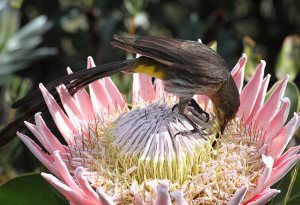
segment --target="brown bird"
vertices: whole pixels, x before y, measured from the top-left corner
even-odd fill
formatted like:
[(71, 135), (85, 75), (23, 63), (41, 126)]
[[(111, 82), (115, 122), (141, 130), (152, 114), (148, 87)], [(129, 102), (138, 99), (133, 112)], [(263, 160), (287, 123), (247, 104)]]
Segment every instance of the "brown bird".
[[(188, 106), (193, 106), (199, 113), (205, 113), (196, 102), (192, 98), (195, 94), (208, 96), (212, 100), (214, 107), (214, 111), (217, 118), (221, 133), (223, 132), (227, 123), (233, 119), (240, 105), (239, 92), (223, 58), (210, 48), (204, 44), (194, 41), (157, 37), (123, 37), (115, 34), (114, 40), (111, 44), (115, 47), (123, 49), (133, 53), (142, 54), (139, 58), (116, 62), (97, 66), (92, 69), (86, 69), (58, 79), (45, 86), (57, 99), (58, 97), (55, 87), (61, 84), (65, 84), (71, 94), (86, 86), (97, 79), (109, 76), (122, 71), (131, 72), (145, 73), (151, 76), (162, 79), (165, 83), (165, 90), (179, 97), (178, 111), (188, 119), (195, 129), (189, 132), (197, 132), (197, 125), (186, 115)], [(14, 133), (15, 129), (36, 112), (45, 107), (45, 103), (41, 99), (40, 103), (29, 110), (1, 131), (0, 136), (0, 145), (6, 143)], [(11, 106), (14, 108), (22, 106), (40, 97), (40, 93), (36, 91), (16, 102)]]

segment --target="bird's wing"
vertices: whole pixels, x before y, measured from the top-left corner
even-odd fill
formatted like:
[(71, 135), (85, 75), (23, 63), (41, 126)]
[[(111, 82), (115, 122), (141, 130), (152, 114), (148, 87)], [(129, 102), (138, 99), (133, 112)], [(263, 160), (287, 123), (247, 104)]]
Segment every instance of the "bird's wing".
[(130, 52), (137, 53), (155, 60), (171, 67), (175, 67), (184, 71), (189, 71), (190, 74), (196, 75), (199, 77), (197, 83), (205, 85), (209, 82), (212, 83), (220, 83), (227, 79), (229, 74), (226, 63), (220, 55), (207, 46), (203, 44), (193, 41), (188, 41), (179, 39), (175, 39), (158, 37), (125, 37), (117, 35), (114, 35), (115, 42), (111, 42), (113, 46), (126, 50)]
[(150, 37), (152, 36), (144, 37), (125, 37), (117, 35), (114, 35), (114, 40), (117, 41), (110, 43), (114, 46), (128, 51), (133, 53), (137, 53), (142, 55), (153, 59), (161, 63), (165, 64), (169, 66), (173, 66), (182, 62), (182, 59), (179, 54), (179, 49), (184, 42), (184, 40), (178, 39), (174, 39), (159, 37)]
[[(186, 41), (182, 43), (178, 51), (178, 55), (182, 58), (186, 69), (191, 73), (195, 75), (200, 76), (207, 81), (211, 83), (221, 83), (229, 77), (230, 73), (227, 69), (228, 67), (224, 59), (217, 53), (209, 47), (201, 43), (193, 41)], [(200, 83), (206, 84), (203, 82), (199, 82)]]

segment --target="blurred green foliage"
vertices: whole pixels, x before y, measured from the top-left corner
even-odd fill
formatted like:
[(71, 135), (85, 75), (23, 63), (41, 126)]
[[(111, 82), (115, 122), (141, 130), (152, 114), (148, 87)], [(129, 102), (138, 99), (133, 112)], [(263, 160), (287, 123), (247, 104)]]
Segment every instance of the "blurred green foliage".
[[(0, 125), (4, 125), (10, 121), (15, 117), (15, 110), (9, 109), (8, 104), (25, 95), (29, 90), (31, 86), (31, 82), (29, 79), (25, 79), (16, 74), (17, 71), (29, 68), (30, 63), (48, 56), (56, 54), (57, 50), (56, 48), (42, 47), (38, 47), (42, 41), (42, 36), (51, 28), (51, 24), (44, 15), (37, 16), (29, 22), (23, 26), (21, 26), (21, 21), (20, 8), (23, 2), (19, 0), (2, 0), (0, 3), (0, 110), (1, 114), (0, 121)], [(17, 140), (10, 145), (2, 149), (0, 155), (0, 173), (2, 177), (0, 181), (4, 180), (8, 177), (13, 177), (15, 174), (15, 169), (12, 163), (12, 159), (16, 156), (20, 156), (23, 145), (19, 145)]]
[(15, 0), (13, 1), (4, 0), (0, 2), (0, 84), (7, 83), (12, 79), (6, 77), (10, 75), (17, 71), (18, 71), (27, 67), (29, 63), (40, 58), (47, 56), (56, 54), (56, 49), (44, 47), (40, 48), (36, 48), (42, 41), (42, 35), (51, 28), (51, 24), (47, 20), (46, 16), (38, 16), (21, 28), (20, 27), (20, 15), (18, 9), (20, 5), (20, 1)]
[(300, 72), (300, 34), (298, 35), (293, 35), (286, 37), (283, 43), (275, 68), (276, 73), (276, 77), (280, 79), (284, 77), (285, 75), (289, 75), (291, 81), (295, 80), (295, 79)]
[(3, 184), (0, 188), (0, 199), (1, 205), (37, 205), (42, 203), (44, 205), (66, 205), (68, 204), (67, 200), (63, 197), (43, 178), (42, 178), (40, 174), (28, 174), (26, 175), (22, 175), (15, 178)]
[[(65, 67), (70, 66), (74, 72), (86, 67), (86, 56), (93, 56), (97, 65), (134, 56), (112, 48), (110, 44), (113, 34), (117, 33), (125, 35), (151, 35), (171, 37), (194, 40), (200, 39), (205, 44), (211, 44), (214, 49), (223, 56), (231, 69), (243, 52), (247, 54), (248, 58), (245, 75), (246, 81), (250, 78), (260, 60), (264, 59), (267, 63), (266, 72), (272, 75), (270, 86), (274, 85), (277, 80), (289, 73), (291, 81), (285, 94), (292, 102), (291, 116), (293, 112), (299, 110), (299, 103), (300, 67), (299, 39), (300, 29), (300, 0), (263, 0), (245, 1), (241, 0), (217, 1), (193, 0), (55, 0), (48, 1), (32, 0), (0, 0), (0, 110), (2, 114), (0, 118), (0, 123), (5, 124), (15, 116), (15, 111), (9, 109), (8, 104), (27, 93), (32, 83), (35, 88), (38, 82), (46, 83), (61, 76), (66, 74)], [(41, 166), (28, 150), (17, 139), (5, 147), (0, 149), (0, 182), (5, 181), (21, 173), (40, 170)], [(114, 81), (130, 103), (130, 91), (132, 76), (120, 74), (112, 77)], [(55, 130), (54, 126), (50, 119), (45, 119), (51, 130)], [(285, 183), (290, 187), (290, 175), (280, 182)], [(300, 183), (298, 176), (294, 183)], [(290, 192), (292, 197), (296, 186)], [(290, 204), (284, 195), (283, 199)]]

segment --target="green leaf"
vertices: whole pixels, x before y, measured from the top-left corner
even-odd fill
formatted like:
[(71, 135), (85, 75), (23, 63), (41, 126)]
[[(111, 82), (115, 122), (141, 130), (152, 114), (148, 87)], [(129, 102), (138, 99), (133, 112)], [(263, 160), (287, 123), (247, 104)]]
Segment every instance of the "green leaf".
[(298, 163), (296, 168), (294, 169), (297, 170), (293, 177), (295, 178), (294, 181), (294, 183), (288, 200), (287, 205), (299, 205), (300, 203), (300, 191), (299, 193), (300, 187), (300, 170), (299, 168), (300, 164)]
[[(292, 82), (289, 81), (287, 84), (286, 91), (285, 89), (284, 97), (288, 97), (290, 99), (291, 105), (289, 113), (288, 120), (289, 120), (293, 117), (293, 113), (295, 112), (299, 112), (300, 110), (300, 97), (299, 90), (296, 84)], [(278, 81), (273, 85), (266, 95), (265, 101), (267, 101), (277, 87), (281, 81)]]
[(47, 205), (67, 205), (68, 203), (64, 198), (53, 191), (54, 190), (49, 183), (45, 180), (38, 174), (30, 174), (28, 175), (19, 176), (5, 183), (0, 186), (0, 204), (3, 205), (42, 205), (40, 204)]
[(284, 77), (285, 75), (289, 74), (291, 82), (295, 79), (297, 75), (300, 71), (300, 58), (299, 60), (300, 52), (300, 35), (292, 35), (287, 37), (286, 37), (283, 43), (281, 51), (279, 55), (277, 63), (275, 67), (276, 75), (277, 78), (280, 79)]
[(299, 162), (298, 165), (283, 178), (276, 184), (271, 187), (282, 191), (273, 199), (267, 204), (271, 205), (298, 205), (300, 201), (300, 195), (299, 191), (300, 187)]
[(47, 31), (49, 30), (49, 28), (53, 25), (49, 22), (47, 22), (47, 17), (43, 15), (42, 15), (35, 18), (28, 23), (23, 27), (12, 37), (14, 41), (17, 41), (22, 42), (22, 41), (33, 37), (42, 35), (43, 34)]

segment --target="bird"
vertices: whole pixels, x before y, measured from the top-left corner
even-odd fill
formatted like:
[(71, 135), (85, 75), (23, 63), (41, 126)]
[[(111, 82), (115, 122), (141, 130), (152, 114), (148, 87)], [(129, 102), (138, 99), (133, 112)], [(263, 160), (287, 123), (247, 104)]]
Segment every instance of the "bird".
[[(213, 103), (213, 107), (220, 133), (223, 133), (226, 126), (235, 116), (238, 110), (240, 104), (239, 93), (235, 83), (229, 71), (225, 60), (216, 52), (208, 46), (197, 41), (187, 40), (172, 38), (149, 36), (128, 36), (114, 35), (111, 45), (116, 48), (141, 55), (137, 58), (109, 63), (97, 66), (92, 69), (87, 69), (76, 72), (70, 75), (64, 76), (53, 81), (45, 86), (57, 100), (59, 97), (55, 88), (64, 83), (71, 95), (94, 81), (120, 72), (135, 73), (142, 73), (163, 80), (165, 91), (175, 95), (179, 98), (179, 102), (172, 108), (177, 107), (179, 113), (186, 117), (194, 129), (190, 132), (198, 132), (197, 124), (187, 116), (189, 105), (200, 113), (204, 113), (208, 119), (208, 114), (204, 112), (193, 98), (194, 95), (207, 95)], [(24, 120), (28, 120), (35, 112), (45, 109), (46, 106), (41, 97), (41, 95), (37, 90), (28, 94), (28, 95), (12, 104), (12, 108), (17, 108), (28, 104), (39, 99), (39, 103), (35, 105), (11, 123), (6, 126), (0, 133), (0, 146), (8, 142), (12, 136), (15, 129), (22, 125)]]

